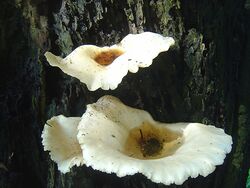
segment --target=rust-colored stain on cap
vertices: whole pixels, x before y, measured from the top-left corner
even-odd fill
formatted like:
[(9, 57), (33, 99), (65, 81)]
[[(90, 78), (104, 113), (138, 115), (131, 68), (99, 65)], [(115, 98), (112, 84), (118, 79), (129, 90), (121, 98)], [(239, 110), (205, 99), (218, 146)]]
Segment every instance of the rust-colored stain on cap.
[(97, 54), (95, 58), (94, 59), (98, 64), (106, 66), (111, 64), (115, 59), (124, 53), (122, 50), (118, 49), (109, 49), (111, 50), (100, 52), (102, 53)]

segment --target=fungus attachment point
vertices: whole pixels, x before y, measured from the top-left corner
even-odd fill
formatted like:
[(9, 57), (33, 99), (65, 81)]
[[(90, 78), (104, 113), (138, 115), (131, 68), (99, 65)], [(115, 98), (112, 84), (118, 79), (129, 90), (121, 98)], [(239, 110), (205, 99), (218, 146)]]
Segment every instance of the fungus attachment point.
[(147, 122), (144, 122), (139, 126), (130, 130), (125, 145), (124, 149), (124, 153), (129, 156), (135, 158), (148, 160), (146, 159), (155, 159), (165, 157), (173, 154), (181, 145), (181, 139), (182, 135), (180, 133), (172, 131), (166, 128), (155, 126)]
[(111, 50), (101, 52), (95, 56), (94, 60), (99, 64), (102, 65), (107, 66), (105, 65), (110, 65), (113, 61), (124, 53), (122, 50), (118, 49), (109, 49)]

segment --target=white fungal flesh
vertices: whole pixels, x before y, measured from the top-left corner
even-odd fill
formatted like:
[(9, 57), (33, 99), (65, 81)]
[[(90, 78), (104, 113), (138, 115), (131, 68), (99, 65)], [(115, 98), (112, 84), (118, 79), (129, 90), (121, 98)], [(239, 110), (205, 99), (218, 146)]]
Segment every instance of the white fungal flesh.
[(60, 115), (52, 118), (45, 123), (44, 129), (42, 135), (42, 142), (45, 151), (50, 151), (50, 155), (52, 160), (58, 164), (58, 169), (63, 173), (69, 172), (71, 167), (75, 165), (79, 166), (83, 164), (82, 150), (77, 139), (77, 127), (80, 121), (80, 117), (71, 117), (67, 118), (62, 115)]
[[(168, 124), (155, 121), (148, 112), (130, 107), (125, 105), (117, 98), (110, 96), (104, 96), (95, 103), (87, 105), (87, 109), (81, 118), (73, 117), (67, 118), (61, 115), (51, 118), (45, 126), (42, 135), (44, 150), (50, 151), (50, 156), (58, 165), (59, 170), (64, 173), (68, 172), (73, 165), (79, 166), (85, 164), (92, 167), (93, 169), (108, 173), (115, 173), (120, 177), (137, 173), (141, 173), (154, 182), (169, 185), (174, 183), (180, 185), (190, 177), (194, 178), (199, 175), (206, 176), (214, 171), (216, 166), (223, 164), (226, 154), (231, 152), (232, 138), (221, 129), (213, 126), (196, 123), (176, 123)], [(155, 149), (154, 153), (143, 153), (145, 144), (150, 143), (143, 140), (152, 136), (162, 143), (159, 151)], [(128, 140), (133, 137), (136, 142), (132, 146)], [(168, 133), (166, 137), (161, 137), (164, 130)], [(169, 149), (174, 149), (168, 153)], [(145, 129), (148, 125), (148, 130)]]
[[(116, 98), (109, 96), (104, 96), (95, 103), (87, 106), (87, 110), (83, 116), (79, 124), (77, 137), (83, 151), (83, 156), (86, 165), (98, 170), (108, 173), (115, 173), (120, 177), (137, 173), (141, 173), (154, 182), (168, 185), (173, 183), (177, 184), (181, 184), (190, 177), (196, 178), (199, 175), (206, 176), (214, 171), (216, 165), (221, 165), (227, 153), (231, 152), (232, 139), (229, 135), (225, 134), (223, 130), (218, 128), (197, 123), (188, 123), (166, 124), (154, 121), (150, 115), (145, 111), (132, 108), (123, 104)], [(173, 155), (160, 158), (143, 160), (130, 157), (123, 152), (125, 143), (129, 135), (129, 131), (134, 128), (141, 125), (144, 122), (148, 122), (157, 127), (164, 127), (173, 131), (177, 131), (182, 134), (183, 143), (176, 151)]]
[[(130, 34), (125, 37), (119, 44), (108, 47), (99, 47), (92, 45), (84, 45), (77, 48), (70, 54), (64, 59), (60, 57), (54, 55), (50, 52), (46, 52), (45, 55), (50, 65), (58, 67), (65, 73), (71, 76), (78, 78), (81, 82), (85, 83), (90, 91), (94, 91), (100, 88), (105, 90), (112, 89), (110, 90), (116, 89), (118, 85), (122, 80), (123, 78), (128, 72), (136, 73), (140, 67), (147, 67), (151, 65), (153, 60), (160, 52), (167, 51), (170, 46), (174, 44), (174, 39), (170, 37), (165, 37), (159, 34), (149, 32), (145, 32), (140, 34)], [(122, 52), (109, 64), (104, 66), (98, 63), (95, 58), (97, 55), (103, 52), (107, 52), (114, 50)]]

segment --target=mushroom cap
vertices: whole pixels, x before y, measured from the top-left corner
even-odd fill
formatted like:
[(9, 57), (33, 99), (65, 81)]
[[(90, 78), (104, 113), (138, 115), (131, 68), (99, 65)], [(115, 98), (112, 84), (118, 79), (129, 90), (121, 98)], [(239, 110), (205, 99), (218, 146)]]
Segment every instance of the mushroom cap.
[[(168, 185), (173, 183), (177, 184), (181, 184), (190, 177), (194, 178), (199, 175), (206, 176), (214, 171), (216, 165), (221, 165), (227, 153), (231, 151), (232, 140), (231, 136), (227, 135), (222, 129), (198, 123), (179, 123), (167, 124), (154, 121), (148, 112), (126, 106), (117, 98), (110, 96), (104, 96), (95, 103), (87, 106), (87, 110), (83, 115), (79, 124), (77, 136), (83, 152), (83, 157), (86, 165), (106, 173), (115, 173), (120, 177), (137, 173), (141, 173), (154, 182)], [(151, 154), (141, 154), (146, 147), (143, 146), (155, 143), (157, 144), (158, 139), (160, 147), (154, 151), (157, 155)], [(172, 138), (167, 141), (163, 133), (165, 130)], [(166, 150), (173, 149), (170, 153)], [(151, 137), (149, 140), (143, 137)], [(144, 126), (145, 123), (151, 126)]]
[(52, 160), (58, 164), (58, 169), (63, 173), (69, 172), (71, 167), (75, 165), (78, 166), (82, 165), (84, 163), (82, 155), (82, 151), (77, 138), (77, 127), (80, 121), (80, 117), (70, 117), (68, 118), (62, 115), (58, 115), (60, 116), (55, 116), (48, 120), (44, 127), (42, 134), (42, 142), (45, 151), (50, 151), (50, 155)]
[(81, 82), (85, 83), (90, 91), (94, 91), (101, 87), (103, 90), (116, 89), (118, 85), (129, 71), (133, 73), (136, 73), (140, 67), (147, 67), (151, 65), (153, 60), (160, 52), (167, 51), (170, 46), (174, 44), (174, 39), (170, 37), (165, 37), (159, 34), (149, 32), (145, 32), (140, 34), (128, 34), (119, 44), (108, 47), (99, 47), (92, 45), (84, 45), (77, 48), (64, 59), (49, 52), (44, 53), (50, 65), (58, 67), (65, 73), (71, 76), (78, 78)]

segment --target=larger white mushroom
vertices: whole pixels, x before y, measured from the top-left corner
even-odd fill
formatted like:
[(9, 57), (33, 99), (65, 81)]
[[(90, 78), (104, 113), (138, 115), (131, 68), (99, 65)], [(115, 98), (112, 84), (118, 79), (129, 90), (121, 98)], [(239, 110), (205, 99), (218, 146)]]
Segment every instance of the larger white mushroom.
[(226, 156), (231, 150), (232, 140), (231, 136), (227, 135), (224, 130), (216, 127), (197, 123), (179, 123), (167, 124), (154, 121), (148, 112), (130, 107), (125, 105), (117, 98), (110, 96), (104, 96), (95, 103), (87, 105), (87, 109), (81, 118), (67, 118), (63, 116), (58, 116), (54, 117), (48, 121), (44, 129), (42, 137), (45, 150), (49, 150), (51, 157), (58, 165), (60, 171), (64, 173), (68, 172), (73, 165), (79, 166), (85, 164), (92, 167), (93, 169), (108, 173), (114, 173), (121, 177), (141, 173), (154, 182), (168, 185), (173, 183), (177, 184), (181, 184), (190, 177), (194, 178), (199, 175), (206, 176), (214, 171), (216, 166), (222, 164)]
[(86, 165), (106, 173), (115, 173), (120, 177), (137, 173), (141, 173), (154, 182), (168, 185), (173, 183), (177, 184), (181, 184), (190, 177), (194, 178), (199, 175), (206, 176), (214, 171), (216, 165), (221, 165), (227, 153), (231, 151), (232, 140), (231, 136), (227, 135), (222, 129), (197, 123), (187, 123), (167, 124), (154, 121), (150, 115), (145, 111), (129, 107), (125, 105), (117, 98), (110, 96), (104, 96), (95, 103), (87, 106), (87, 110), (82, 117), (78, 129), (78, 134), (77, 136), (83, 152), (83, 156)]
[(82, 82), (86, 84), (89, 90), (93, 91), (99, 88), (106, 90), (111, 89), (115, 89), (129, 71), (133, 73), (137, 72), (139, 67), (147, 67), (151, 65), (153, 60), (160, 52), (167, 51), (170, 46), (174, 44), (174, 39), (171, 37), (165, 37), (159, 34), (149, 32), (145, 32), (140, 34), (129, 34), (118, 44), (108, 47), (99, 47), (92, 45), (84, 45), (77, 48), (64, 59), (58, 56), (53, 55), (51, 52), (46, 52), (45, 55), (50, 65), (58, 67), (65, 73), (69, 75), (77, 78)]

